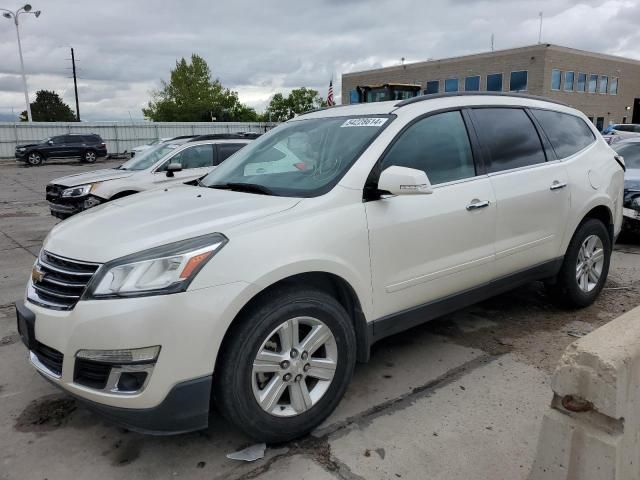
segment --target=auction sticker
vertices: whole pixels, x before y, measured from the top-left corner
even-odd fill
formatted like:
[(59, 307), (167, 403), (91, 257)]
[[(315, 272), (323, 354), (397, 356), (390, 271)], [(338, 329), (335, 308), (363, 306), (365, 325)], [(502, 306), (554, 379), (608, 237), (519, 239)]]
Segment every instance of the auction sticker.
[(341, 126), (341, 128), (346, 127), (379, 127), (385, 124), (388, 118), (380, 117), (366, 117), (362, 118), (354, 118), (346, 120)]

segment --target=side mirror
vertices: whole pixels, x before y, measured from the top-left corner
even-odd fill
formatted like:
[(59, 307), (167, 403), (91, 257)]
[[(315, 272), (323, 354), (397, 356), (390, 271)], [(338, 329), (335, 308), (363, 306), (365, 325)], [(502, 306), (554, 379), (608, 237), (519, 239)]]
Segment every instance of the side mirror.
[(166, 175), (168, 177), (173, 177), (175, 172), (179, 172), (183, 169), (182, 168), (181, 164), (177, 163), (171, 163), (167, 166)]
[(53, 141), (52, 140), (48, 140), (47, 143), (49, 145), (53, 145)]
[(381, 173), (378, 183), (378, 190), (388, 192), (393, 195), (404, 195), (427, 194), (433, 193), (429, 179), (425, 172), (421, 170), (411, 168), (396, 166), (390, 166)]

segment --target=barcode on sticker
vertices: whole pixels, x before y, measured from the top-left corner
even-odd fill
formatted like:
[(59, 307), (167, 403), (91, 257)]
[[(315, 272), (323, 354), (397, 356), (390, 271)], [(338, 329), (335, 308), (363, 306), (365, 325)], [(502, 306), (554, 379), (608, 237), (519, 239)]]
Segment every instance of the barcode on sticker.
[(368, 118), (354, 118), (346, 120), (341, 126), (341, 127), (379, 127), (383, 125), (387, 120), (387, 118), (381, 117), (372, 117)]

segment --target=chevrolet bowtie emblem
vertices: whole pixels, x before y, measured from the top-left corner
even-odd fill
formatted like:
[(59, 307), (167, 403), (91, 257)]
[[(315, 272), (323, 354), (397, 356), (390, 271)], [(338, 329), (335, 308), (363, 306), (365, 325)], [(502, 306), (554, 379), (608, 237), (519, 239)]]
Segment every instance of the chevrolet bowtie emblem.
[(38, 266), (34, 266), (32, 270), (31, 278), (32, 278), (33, 283), (37, 283), (42, 282), (45, 276), (45, 273), (38, 268)]

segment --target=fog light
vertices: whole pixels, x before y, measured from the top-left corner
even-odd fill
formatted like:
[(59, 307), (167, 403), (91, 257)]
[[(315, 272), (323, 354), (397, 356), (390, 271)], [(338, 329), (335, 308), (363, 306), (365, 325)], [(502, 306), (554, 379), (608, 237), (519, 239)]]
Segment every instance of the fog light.
[(144, 385), (147, 376), (147, 372), (122, 372), (117, 384), (117, 390), (121, 392), (133, 392), (141, 390)]
[(79, 350), (75, 357), (94, 361), (120, 365), (155, 362), (157, 360), (161, 346), (155, 346), (146, 348), (132, 349), (110, 350)]

